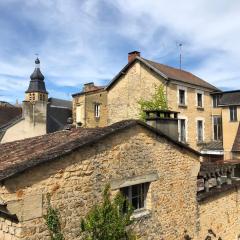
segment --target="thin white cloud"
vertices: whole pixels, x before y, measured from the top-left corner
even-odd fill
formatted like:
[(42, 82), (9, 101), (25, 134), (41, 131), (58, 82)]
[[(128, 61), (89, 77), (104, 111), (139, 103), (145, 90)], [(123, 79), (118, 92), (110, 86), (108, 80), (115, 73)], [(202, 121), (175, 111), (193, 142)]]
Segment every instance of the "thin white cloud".
[[(79, 89), (84, 82), (94, 81), (98, 84), (107, 83), (121, 68), (126, 63), (128, 50), (141, 50), (144, 57), (170, 64), (175, 59), (175, 66), (178, 53), (176, 42), (183, 42), (183, 66), (197, 75), (220, 87), (240, 88), (240, 82), (238, 78), (240, 74), (240, 48), (239, 44), (240, 36), (240, 17), (239, 13), (240, 1), (236, 0), (229, 1), (225, 0), (194, 0), (171, 1), (161, 0), (140, 0), (136, 1), (126, 0), (106, 0), (102, 1), (92, 0), (47, 0), (23, 0), (0, 1), (0, 9), (10, 10), (15, 9), (13, 16), (1, 14), (0, 20), (1, 32), (0, 46), (5, 46), (0, 49), (0, 76), (1, 88), (5, 95), (9, 95), (9, 88), (17, 89), (23, 93), (28, 84), (29, 76), (33, 69), (33, 63), (34, 53), (38, 52), (40, 55), (42, 72), (47, 76), (47, 82), (51, 83), (51, 96), (55, 93), (60, 96), (59, 91), (54, 92), (54, 86), (58, 87), (69, 86)], [(4, 76), (10, 76), (11, 82), (4, 78)]]

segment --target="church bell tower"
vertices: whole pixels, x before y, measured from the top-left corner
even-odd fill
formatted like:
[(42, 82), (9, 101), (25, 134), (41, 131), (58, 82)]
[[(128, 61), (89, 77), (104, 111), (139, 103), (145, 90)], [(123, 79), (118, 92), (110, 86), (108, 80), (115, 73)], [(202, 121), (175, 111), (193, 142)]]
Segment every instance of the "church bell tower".
[(33, 103), (40, 101), (43, 102), (47, 102), (48, 100), (48, 93), (46, 90), (44, 79), (44, 77), (40, 70), (40, 61), (38, 57), (35, 61), (35, 68), (33, 73), (31, 74), (30, 79), (31, 79), (27, 90), (25, 93), (25, 101), (27, 101)]

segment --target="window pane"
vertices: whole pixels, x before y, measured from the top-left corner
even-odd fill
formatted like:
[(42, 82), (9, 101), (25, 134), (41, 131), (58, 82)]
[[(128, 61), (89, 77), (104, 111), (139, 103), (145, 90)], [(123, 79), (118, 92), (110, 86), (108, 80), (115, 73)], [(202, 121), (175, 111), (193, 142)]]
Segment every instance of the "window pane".
[(237, 107), (235, 106), (231, 106), (230, 108), (229, 106), (230, 116), (230, 121), (237, 121)]
[(203, 121), (202, 120), (198, 120), (197, 122), (198, 134), (198, 141), (203, 141)]
[(202, 94), (198, 93), (197, 96), (197, 105), (198, 107), (202, 107)]
[(147, 190), (148, 183), (144, 183), (142, 184), (134, 185), (129, 187), (123, 188), (122, 187), (121, 191), (123, 195), (123, 196), (127, 197), (134, 208), (135, 209), (140, 209), (145, 207), (146, 190)]
[(180, 141), (185, 142), (186, 142), (186, 130), (185, 123), (185, 119), (181, 119), (180, 122)]
[(180, 89), (179, 92), (179, 103), (183, 105), (185, 105), (185, 91)]

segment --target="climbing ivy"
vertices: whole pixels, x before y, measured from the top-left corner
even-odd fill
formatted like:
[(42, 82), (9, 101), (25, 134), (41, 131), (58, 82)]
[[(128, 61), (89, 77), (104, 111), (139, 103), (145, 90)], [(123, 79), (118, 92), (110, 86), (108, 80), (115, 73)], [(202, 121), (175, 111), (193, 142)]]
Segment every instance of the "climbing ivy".
[(50, 199), (51, 199), (50, 194), (47, 194), (48, 207), (47, 208), (47, 213), (44, 217), (48, 230), (50, 234), (51, 240), (64, 240), (64, 237), (61, 231), (60, 215), (59, 214), (58, 210), (54, 209), (51, 204)]
[(162, 85), (156, 86), (155, 84), (155, 91), (150, 100), (146, 100), (142, 99), (138, 102), (140, 106), (140, 119), (141, 119), (145, 121), (146, 117), (145, 109), (146, 110), (164, 110), (168, 109), (168, 106), (166, 96), (164, 89), (164, 85), (160, 84)]
[(95, 206), (90, 210), (85, 219), (82, 219), (81, 224), (81, 230), (84, 235), (86, 240), (120, 240), (118, 239), (125, 240), (132, 240), (136, 239), (134, 235), (131, 230), (130, 226), (132, 222), (130, 218), (133, 212), (133, 209), (123, 196), (119, 192), (111, 202), (110, 195), (110, 187), (108, 184), (102, 194), (103, 202)]

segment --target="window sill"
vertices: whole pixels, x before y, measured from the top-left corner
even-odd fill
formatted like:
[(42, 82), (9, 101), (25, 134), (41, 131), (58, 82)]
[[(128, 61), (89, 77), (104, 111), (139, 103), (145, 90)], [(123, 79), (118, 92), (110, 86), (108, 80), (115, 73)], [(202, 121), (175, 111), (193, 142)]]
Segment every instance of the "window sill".
[(132, 215), (131, 218), (131, 220), (134, 220), (139, 219), (145, 217), (143, 218), (148, 217), (151, 215), (151, 211), (147, 209), (137, 209), (139, 210), (135, 210)]
[(187, 105), (183, 104), (179, 104), (178, 107), (181, 108), (187, 108)]
[(197, 146), (201, 146), (202, 145), (206, 143), (203, 141), (197, 141)]
[(202, 111), (204, 111), (204, 107), (197, 106), (197, 110)]
[(233, 123), (235, 123), (239, 121), (237, 120), (231, 120), (228, 122)]

